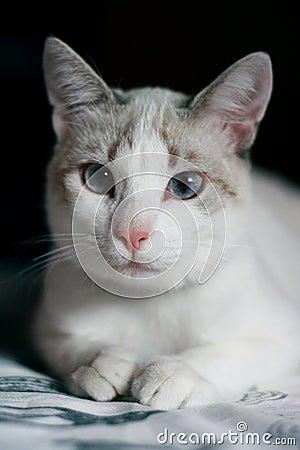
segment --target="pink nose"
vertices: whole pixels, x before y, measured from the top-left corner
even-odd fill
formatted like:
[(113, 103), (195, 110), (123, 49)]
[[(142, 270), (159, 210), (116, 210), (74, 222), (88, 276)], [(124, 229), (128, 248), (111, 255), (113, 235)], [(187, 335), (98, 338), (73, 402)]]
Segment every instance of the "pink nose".
[(142, 230), (129, 230), (129, 234), (126, 230), (118, 230), (117, 234), (125, 244), (129, 250), (132, 250), (132, 247), (137, 250), (140, 250), (143, 241), (147, 240), (148, 239), (150, 234), (148, 231)]

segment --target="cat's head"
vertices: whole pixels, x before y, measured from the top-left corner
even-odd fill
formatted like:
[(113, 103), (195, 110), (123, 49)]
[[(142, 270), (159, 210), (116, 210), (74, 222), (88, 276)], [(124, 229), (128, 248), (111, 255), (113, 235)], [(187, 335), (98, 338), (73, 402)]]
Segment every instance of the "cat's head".
[(254, 53), (240, 60), (224, 72), (211, 84), (194, 97), (159, 88), (147, 88), (125, 91), (109, 88), (100, 76), (69, 47), (55, 37), (46, 41), (44, 59), (46, 83), (50, 102), (53, 107), (53, 123), (57, 139), (55, 151), (48, 173), (47, 203), (49, 221), (57, 246), (64, 246), (61, 236), (72, 236), (77, 255), (71, 263), (81, 264), (86, 273), (100, 286), (117, 294), (132, 297), (141, 297), (158, 294), (202, 273), (206, 260), (206, 276), (213, 272), (222, 256), (227, 228), (235, 228), (240, 214), (245, 208), (249, 194), (247, 153), (254, 140), (258, 125), (264, 114), (271, 94), (272, 76), (270, 57), (264, 53)]

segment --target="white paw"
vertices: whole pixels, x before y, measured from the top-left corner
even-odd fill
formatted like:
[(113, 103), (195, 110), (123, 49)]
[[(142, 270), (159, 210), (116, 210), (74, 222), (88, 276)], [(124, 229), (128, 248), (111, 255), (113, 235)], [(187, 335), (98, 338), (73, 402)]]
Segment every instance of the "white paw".
[(132, 395), (141, 403), (156, 408), (166, 410), (192, 407), (207, 403), (217, 401), (218, 397), (216, 391), (210, 383), (198, 375), (191, 369), (178, 360), (171, 358), (165, 358), (147, 366), (142, 373), (132, 384)]
[(118, 395), (124, 394), (129, 390), (130, 384), (138, 367), (136, 361), (135, 356), (132, 352), (116, 346), (117, 347), (108, 347), (102, 350), (96, 358), (87, 366), (80, 366), (71, 376), (71, 390), (73, 393), (86, 396), (87, 395), (98, 401), (110, 401)]

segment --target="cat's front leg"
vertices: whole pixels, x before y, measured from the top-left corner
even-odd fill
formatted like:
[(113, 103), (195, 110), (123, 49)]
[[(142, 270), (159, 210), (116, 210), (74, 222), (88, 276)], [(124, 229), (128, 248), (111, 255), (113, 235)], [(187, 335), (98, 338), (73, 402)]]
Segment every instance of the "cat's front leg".
[(260, 339), (256, 336), (256, 339), (244, 339), (192, 348), (181, 353), (158, 358), (144, 368), (142, 372), (134, 381), (132, 385), (132, 393), (139, 402), (156, 408), (165, 410), (179, 408), (191, 407), (220, 400), (228, 401), (236, 400), (252, 386), (265, 380), (275, 377), (288, 367), (288, 356), (291, 351), (278, 340)]
[(98, 401), (109, 401), (115, 398), (116, 396), (125, 394), (129, 391), (131, 382), (138, 370), (138, 365), (136, 361), (136, 355), (132, 352), (122, 347), (116, 346), (110, 346), (101, 350), (93, 360), (89, 364), (81, 366), (73, 372), (69, 378), (69, 388), (74, 394), (82, 396), (88, 396)]
[(161, 358), (147, 366), (139, 377), (135, 379), (132, 385), (132, 394), (139, 402), (156, 408), (166, 410), (192, 407), (201, 404), (214, 402), (219, 399), (217, 391), (212, 383), (198, 374), (193, 368), (189, 367), (186, 363), (175, 356)]

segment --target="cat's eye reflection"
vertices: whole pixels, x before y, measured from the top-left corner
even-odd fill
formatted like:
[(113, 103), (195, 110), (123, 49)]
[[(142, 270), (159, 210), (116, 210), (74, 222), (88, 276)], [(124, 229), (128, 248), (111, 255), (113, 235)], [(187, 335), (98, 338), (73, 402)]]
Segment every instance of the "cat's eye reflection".
[(82, 170), (82, 180), (89, 190), (98, 194), (103, 195), (108, 194), (113, 196), (114, 192), (114, 179), (112, 174), (110, 170), (105, 166), (100, 164), (94, 163), (83, 165)]
[(204, 179), (202, 175), (197, 172), (186, 171), (177, 174), (171, 178), (167, 186), (167, 190), (173, 194), (177, 197), (184, 200), (189, 199), (195, 196), (200, 192), (204, 185)]

